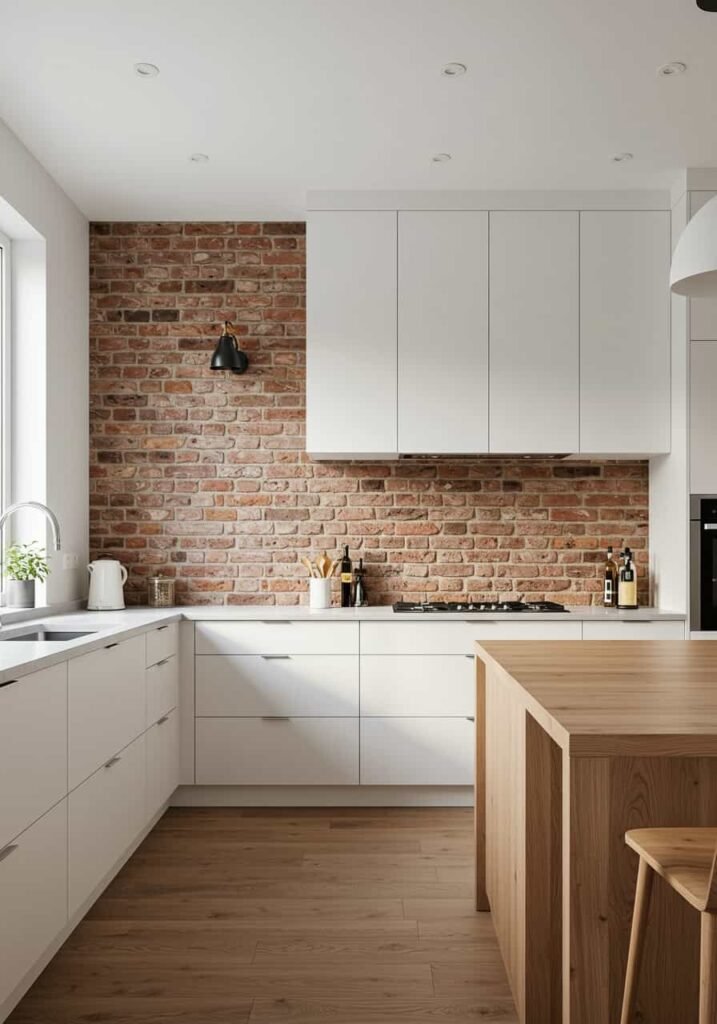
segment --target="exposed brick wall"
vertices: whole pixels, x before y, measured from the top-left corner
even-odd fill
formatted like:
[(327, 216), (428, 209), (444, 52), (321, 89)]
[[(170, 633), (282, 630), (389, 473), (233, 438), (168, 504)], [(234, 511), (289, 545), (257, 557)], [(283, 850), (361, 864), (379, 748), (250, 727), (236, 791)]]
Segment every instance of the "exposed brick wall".
[[(91, 364), (92, 374), (91, 555), (117, 557), (129, 567), (128, 600), (145, 602), (145, 578), (159, 570), (176, 576), (180, 602), (295, 604), (305, 599), (306, 581), (298, 556), (336, 550), (345, 542), (366, 560), (371, 603), (426, 597), (550, 596), (577, 605), (599, 600), (602, 553), (607, 542), (636, 549), (642, 577), (642, 601), (647, 600), (647, 467), (645, 463), (564, 463), (481, 460), (384, 463), (313, 462), (304, 454), (304, 225), (300, 223), (102, 223), (91, 226)], [(232, 377), (207, 369), (224, 318), (232, 319), (252, 363), (246, 376)]]

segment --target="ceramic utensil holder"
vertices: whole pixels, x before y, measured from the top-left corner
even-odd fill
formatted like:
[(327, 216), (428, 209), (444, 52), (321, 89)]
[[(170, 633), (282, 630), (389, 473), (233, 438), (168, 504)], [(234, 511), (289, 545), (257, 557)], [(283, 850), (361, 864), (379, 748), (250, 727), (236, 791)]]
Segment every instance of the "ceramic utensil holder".
[(331, 579), (311, 578), (309, 581), (309, 604), (311, 609), (317, 610), (330, 608), (331, 604)]

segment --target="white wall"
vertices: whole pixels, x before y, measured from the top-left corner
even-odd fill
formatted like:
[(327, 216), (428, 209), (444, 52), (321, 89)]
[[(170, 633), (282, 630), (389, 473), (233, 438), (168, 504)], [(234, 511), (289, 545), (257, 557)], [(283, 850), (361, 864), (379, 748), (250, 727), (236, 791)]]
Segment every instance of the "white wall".
[[(88, 345), (88, 221), (11, 131), (0, 121), (0, 228), (12, 239), (23, 239), (18, 246), (18, 271), (34, 265), (37, 282), (44, 247), (46, 296), (43, 311), (33, 308), (38, 292), (28, 287), (21, 299), (22, 332), (26, 339), (36, 330), (46, 329), (45, 357), (34, 364), (26, 361), (21, 367), (16, 401), (18, 417), (28, 417), (38, 410), (35, 427), (44, 439), (44, 455), (14, 467), (14, 500), (37, 499), (45, 502), (57, 513), (63, 532), (63, 551), (77, 553), (82, 568), (88, 560), (88, 456), (89, 386)], [(55, 558), (46, 594), (50, 603), (68, 602), (85, 594), (86, 571), (62, 569), (62, 557)], [(44, 529), (38, 521), (35, 536), (45, 537)], [(25, 519), (22, 532), (26, 536), (31, 520)], [(44, 486), (44, 494), (35, 493)]]

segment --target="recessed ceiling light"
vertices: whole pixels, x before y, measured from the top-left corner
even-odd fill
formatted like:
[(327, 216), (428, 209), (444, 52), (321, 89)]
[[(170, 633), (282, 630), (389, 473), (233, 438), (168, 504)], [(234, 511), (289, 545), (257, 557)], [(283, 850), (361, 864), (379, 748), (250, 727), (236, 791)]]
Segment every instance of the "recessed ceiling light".
[(209, 156), (204, 153), (197, 152), (190, 155), (190, 161), (197, 163), (205, 163), (209, 161)]
[(631, 161), (634, 155), (629, 152), (623, 152), (615, 154), (611, 157), (612, 162), (618, 163)]
[(663, 65), (658, 68), (658, 75), (666, 77), (683, 74), (687, 70), (687, 66), (684, 62), (678, 61), (674, 61)]
[(134, 63), (134, 68), (135, 72), (139, 77), (146, 78), (156, 77), (159, 73), (159, 67), (151, 63), (144, 62)]
[(450, 62), (443, 66), (441, 70), (441, 74), (448, 77), (454, 77), (462, 75), (466, 73), (468, 67), (464, 64), (459, 62)]
[(432, 161), (438, 163), (449, 162), (452, 158), (451, 154), (443, 152), (436, 154), (432, 157)]

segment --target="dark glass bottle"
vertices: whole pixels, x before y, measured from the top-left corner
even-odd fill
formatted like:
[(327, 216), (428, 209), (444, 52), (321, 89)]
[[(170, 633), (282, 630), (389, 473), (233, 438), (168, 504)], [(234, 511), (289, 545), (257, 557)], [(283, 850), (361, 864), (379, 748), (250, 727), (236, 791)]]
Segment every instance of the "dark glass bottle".
[(341, 608), (348, 608), (352, 606), (352, 587), (353, 581), (352, 562), (349, 553), (349, 546), (345, 545), (340, 567), (341, 595)]
[(355, 572), (354, 603), (354, 607), (364, 607), (368, 605), (368, 601), (365, 584), (365, 572), (362, 558), (360, 558), (358, 567)]
[(604, 575), (603, 603), (605, 607), (615, 607), (617, 603), (618, 575), (618, 569), (613, 557), (613, 549), (611, 545), (607, 550), (607, 556), (605, 564)]

